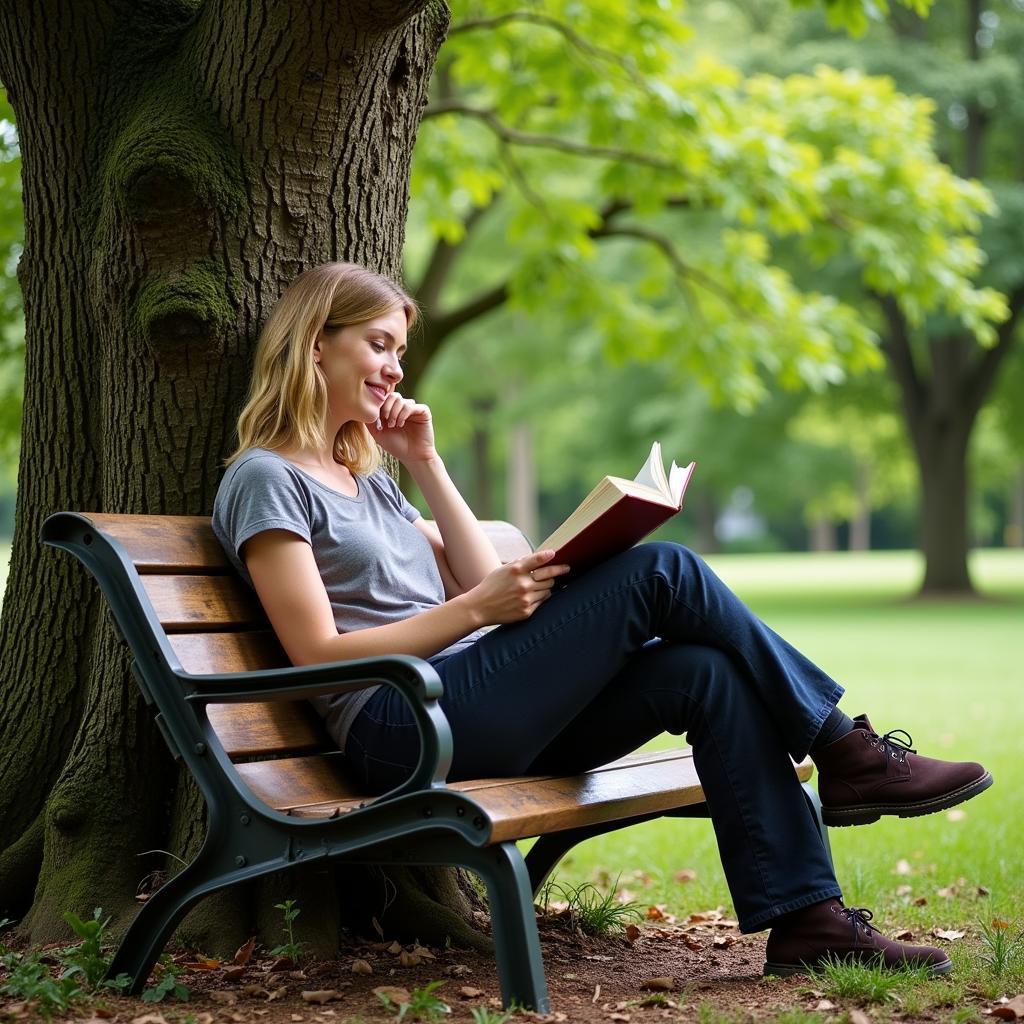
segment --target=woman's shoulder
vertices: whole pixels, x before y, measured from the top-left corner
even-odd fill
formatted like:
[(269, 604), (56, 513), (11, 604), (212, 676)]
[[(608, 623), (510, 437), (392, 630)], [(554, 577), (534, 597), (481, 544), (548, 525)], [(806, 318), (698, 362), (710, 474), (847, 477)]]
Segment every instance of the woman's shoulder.
[(268, 449), (250, 448), (241, 453), (228, 467), (218, 488), (218, 498), (235, 492), (256, 490), (263, 493), (282, 490), (305, 492), (307, 488), (301, 474), (283, 457)]

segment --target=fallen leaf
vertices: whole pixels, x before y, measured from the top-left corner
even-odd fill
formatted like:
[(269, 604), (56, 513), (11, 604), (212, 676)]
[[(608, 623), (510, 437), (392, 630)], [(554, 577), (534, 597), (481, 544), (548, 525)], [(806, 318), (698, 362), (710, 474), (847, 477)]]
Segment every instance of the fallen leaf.
[(993, 929), (1002, 930), (1008, 929), (1011, 926), (1008, 920), (997, 918), (993, 918), (991, 925)]
[(914, 899), (912, 903), (916, 906), (923, 906), (927, 904), (927, 897), (921, 896)]
[(905, 929), (892, 936), (898, 941), (910, 941), (914, 939), (914, 934), (910, 929)]
[(458, 990), (458, 994), (462, 997), (467, 999), (476, 998), (484, 994), (482, 989), (466, 985), (460, 987)]
[(990, 1014), (1004, 1020), (1018, 1020), (1024, 1017), (1024, 995), (1018, 995), (1013, 998), (999, 1004), (991, 1009)]
[(402, 951), (399, 956), (399, 962), (404, 967), (418, 966), (423, 962), (421, 957), (419, 955), (403, 950)]
[(896, 890), (896, 895), (899, 897), (909, 896), (912, 892), (912, 887), (907, 884), (900, 884)]
[(723, 912), (721, 908), (718, 909), (692, 913), (688, 919), (688, 924), (714, 923), (721, 920), (723, 916)]
[(872, 1024), (871, 1018), (862, 1010), (855, 1008), (849, 1011), (849, 1024)]
[(303, 1001), (320, 1004), (324, 1004), (341, 998), (341, 993), (334, 989), (329, 990), (321, 990), (301, 991), (301, 997)]
[(243, 994), (250, 997), (262, 997), (266, 998), (270, 996), (270, 992), (263, 986), (256, 984), (250, 984), (243, 986), (242, 991)]
[(471, 968), (463, 964), (454, 964), (445, 968), (444, 973), (449, 976), (458, 977), (468, 975), (472, 973)]
[(826, 1011), (835, 1009), (835, 1004), (827, 999), (822, 999), (814, 1006), (814, 1010), (819, 1011)]
[(635, 943), (641, 934), (640, 930), (637, 925), (630, 923), (625, 930), (625, 936), (630, 943)]
[(684, 883), (692, 881), (697, 878), (697, 872), (692, 869), (682, 869), (673, 876), (674, 880), (677, 882)]
[(614, 893), (616, 900), (623, 903), (631, 903), (636, 901), (636, 894), (630, 890), (623, 888)]
[(238, 999), (237, 993), (233, 991), (223, 990), (216, 990), (208, 993), (208, 998), (212, 1001), (223, 1004), (228, 1005), (236, 1003)]
[(373, 973), (373, 969), (370, 963), (363, 959), (355, 959), (351, 965), (350, 969), (352, 973), (363, 975), (369, 975)]
[(646, 918), (649, 920), (662, 920), (665, 918), (664, 905), (652, 905), (654, 906), (649, 906), (646, 912)]
[(115, 1011), (105, 1006), (98, 1006), (93, 1009), (94, 1018), (107, 1019), (112, 1019), (115, 1015)]
[(383, 929), (376, 917), (372, 917), (371, 922), (372, 926), (381, 939), (384, 939), (384, 934)]
[(967, 812), (960, 808), (955, 808), (948, 811), (946, 817), (948, 821), (955, 822), (963, 820), (967, 817)]
[(305, 1020), (304, 1015), (294, 1013), (290, 1015), (290, 1020), (296, 1024)]
[(684, 933), (682, 937), (682, 940), (687, 947), (692, 950), (697, 951), (703, 950), (703, 944), (698, 939), (691, 935)]
[(610, 1014), (608, 1020), (616, 1022), (621, 1022), (621, 1024), (627, 1024), (631, 1019), (630, 1013), (614, 1012)]
[(246, 967), (239, 965), (226, 968), (223, 973), (223, 978), (227, 981), (238, 981), (246, 972)]
[(601, 990), (600, 984), (596, 984), (593, 995), (591, 1000), (592, 1004), (596, 1004), (600, 996)]
[(435, 954), (425, 947), (417, 944), (413, 948), (412, 953), (426, 960), (432, 960), (436, 959)]
[(256, 942), (256, 938), (254, 935), (236, 951), (233, 959), (233, 963), (238, 966), (243, 966), (248, 964), (252, 956)]
[(976, 894), (980, 897), (986, 897), (990, 894), (990, 890), (986, 887), (982, 885), (978, 885), (976, 889)]
[(220, 960), (216, 959), (202, 958), (195, 959), (197, 960), (187, 962), (183, 965), (189, 970), (196, 971), (212, 971), (219, 970), (222, 965)]
[(279, 957), (271, 963), (268, 969), (270, 973), (284, 971), (294, 967), (294, 963), (290, 957)]
[(167, 1024), (166, 1018), (159, 1014), (146, 1014), (139, 1017), (132, 1019), (131, 1024)]
[(659, 976), (646, 979), (639, 984), (641, 988), (653, 991), (673, 991), (675, 988), (675, 979), (670, 976)]
[(738, 942), (735, 936), (727, 935), (721, 935), (714, 938), (712, 944), (713, 948), (719, 949), (726, 948)]
[(287, 989), (284, 985), (269, 992), (267, 998), (267, 1002), (273, 1001), (286, 995)]
[(306, 980), (307, 976), (304, 970), (293, 970), (288, 973), (288, 977), (293, 980)]
[(898, 875), (908, 875), (912, 873), (912, 868), (909, 862), (905, 859), (901, 859), (896, 863), (895, 872)]
[(402, 987), (396, 986), (380, 986), (372, 990), (378, 997), (399, 1005), (409, 1003), (410, 999), (410, 994), (408, 990)]
[(403, 948), (397, 941), (393, 941), (387, 948), (388, 952), (396, 956), (403, 952)]
[(949, 941), (953, 941), (961, 939), (965, 936), (966, 932), (959, 930), (945, 930), (936, 927), (932, 929), (931, 933), (934, 937)]

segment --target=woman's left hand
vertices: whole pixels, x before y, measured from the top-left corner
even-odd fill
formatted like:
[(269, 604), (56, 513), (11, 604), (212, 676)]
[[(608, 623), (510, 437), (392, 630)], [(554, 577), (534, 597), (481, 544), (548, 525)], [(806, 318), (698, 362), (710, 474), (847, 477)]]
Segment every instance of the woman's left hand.
[(428, 406), (392, 392), (382, 405), (377, 423), (368, 424), (369, 433), (382, 449), (404, 463), (427, 460), (436, 457), (431, 413)]

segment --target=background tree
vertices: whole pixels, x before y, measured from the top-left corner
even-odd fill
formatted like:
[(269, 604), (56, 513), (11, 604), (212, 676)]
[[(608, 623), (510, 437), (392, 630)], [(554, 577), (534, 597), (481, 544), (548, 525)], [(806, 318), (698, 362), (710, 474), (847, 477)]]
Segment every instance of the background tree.
[[(1007, 295), (1006, 316), (992, 331), (970, 332), (957, 318), (930, 313), (883, 291), (866, 275), (864, 297), (849, 299), (859, 306), (876, 305), (878, 329), (889, 373), (899, 390), (901, 412), (916, 459), (920, 486), (920, 543), (927, 565), (922, 589), (931, 592), (971, 592), (967, 560), (972, 486), (968, 470), (969, 444), (979, 413), (992, 394), (1002, 367), (1020, 340), (1024, 290), (1024, 184), (1021, 143), (1024, 126), (1024, 20), (1020, 0), (975, 0), (938, 6), (925, 20), (905, 9), (893, 8), (888, 18), (873, 18), (864, 40), (856, 44), (829, 29), (815, 12), (794, 13), (788, 5), (766, 0), (736, 6), (753, 40), (743, 66), (780, 75), (803, 71), (821, 63), (890, 76), (903, 91), (933, 98), (936, 148), (946, 163), (968, 179), (983, 179), (996, 200), (979, 239), (987, 261), (980, 280)], [(888, 273), (905, 273), (905, 254), (894, 255)], [(717, 32), (734, 34), (740, 26), (728, 17)], [(879, 167), (879, 186), (889, 181)]]

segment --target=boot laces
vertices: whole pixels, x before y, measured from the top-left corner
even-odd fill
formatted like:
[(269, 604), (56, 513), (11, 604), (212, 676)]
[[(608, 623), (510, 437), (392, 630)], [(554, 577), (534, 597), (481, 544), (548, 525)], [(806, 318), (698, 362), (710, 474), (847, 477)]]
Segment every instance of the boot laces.
[(892, 730), (881, 736), (875, 735), (876, 744), (886, 755), (897, 758), (903, 763), (906, 759), (907, 753), (918, 753), (912, 746), (913, 740), (909, 733), (901, 729)]
[(845, 907), (840, 907), (840, 912), (850, 923), (856, 936), (858, 932), (858, 926), (864, 929), (866, 934), (870, 934), (871, 931), (876, 930), (869, 922), (873, 917), (873, 913), (869, 908)]

